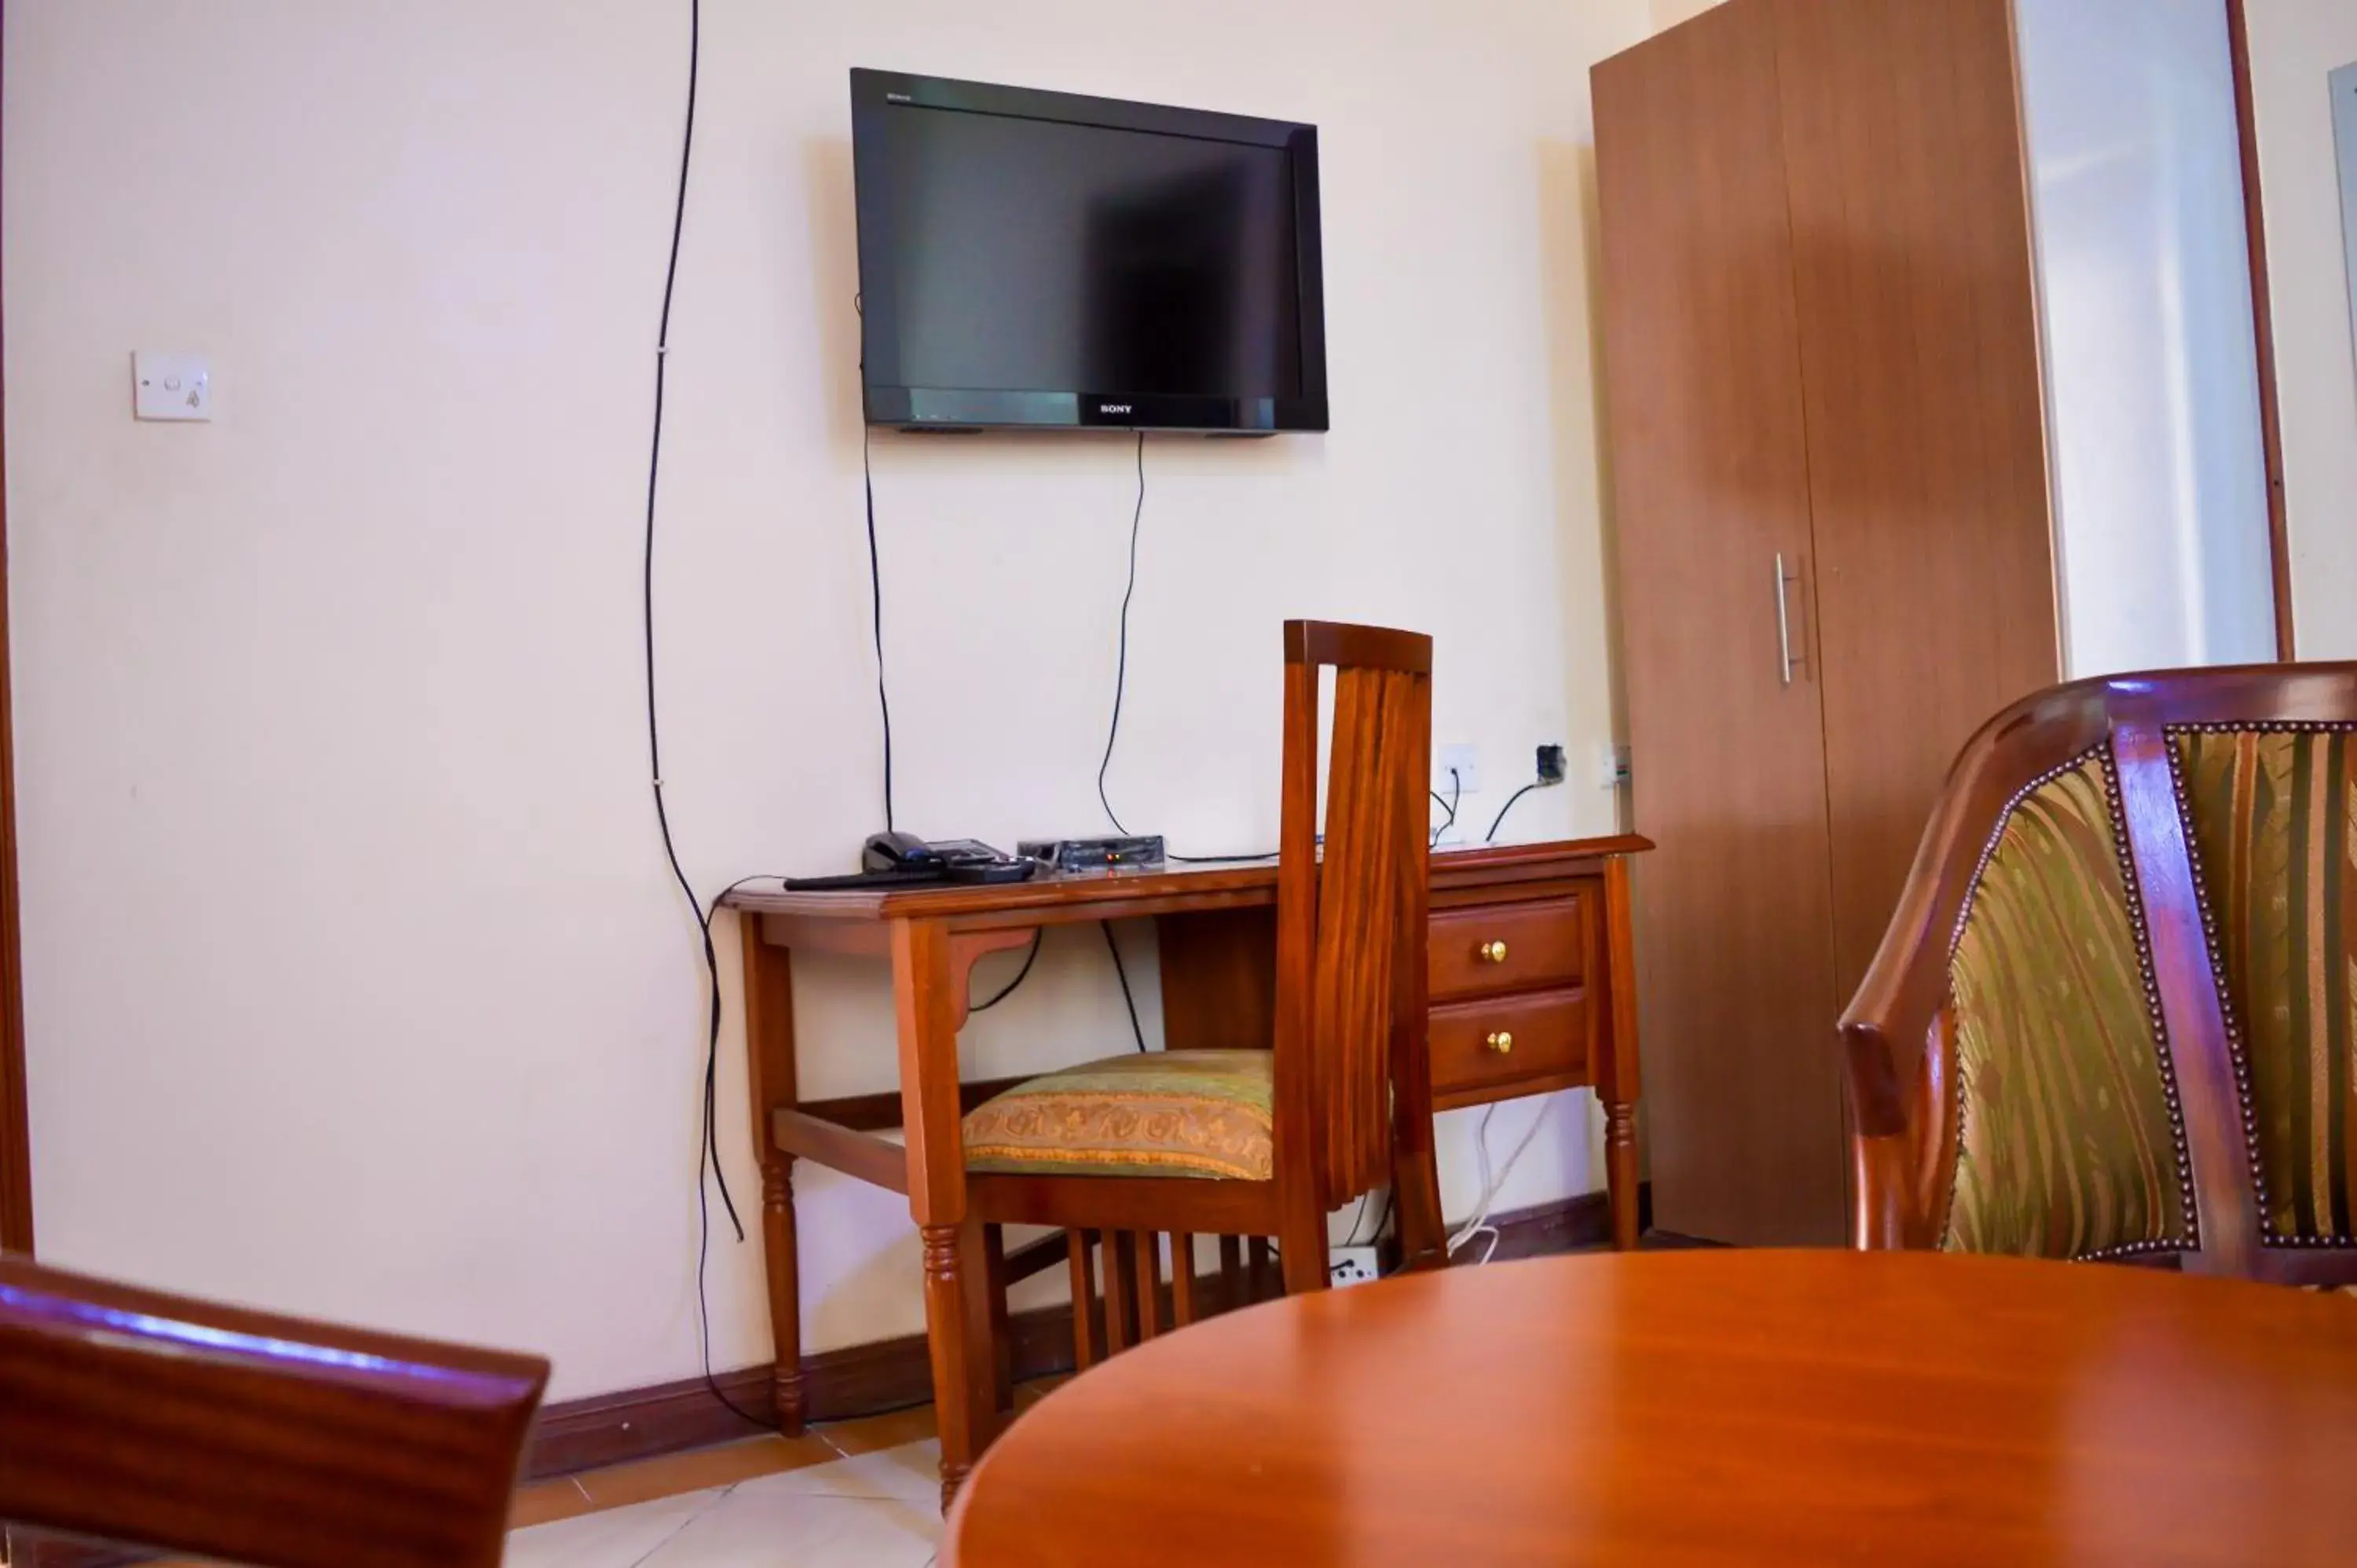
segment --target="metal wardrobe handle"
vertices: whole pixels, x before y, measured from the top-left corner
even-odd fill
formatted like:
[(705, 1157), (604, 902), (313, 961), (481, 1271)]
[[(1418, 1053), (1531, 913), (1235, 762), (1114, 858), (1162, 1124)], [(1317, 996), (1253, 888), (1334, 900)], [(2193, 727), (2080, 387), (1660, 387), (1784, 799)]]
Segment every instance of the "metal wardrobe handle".
[(1792, 650), (1790, 621), (1787, 596), (1787, 584), (1791, 579), (1786, 569), (1783, 556), (1780, 551), (1775, 556), (1775, 590), (1780, 665), (1780, 683), (1788, 688), (1792, 682), (1795, 660)]

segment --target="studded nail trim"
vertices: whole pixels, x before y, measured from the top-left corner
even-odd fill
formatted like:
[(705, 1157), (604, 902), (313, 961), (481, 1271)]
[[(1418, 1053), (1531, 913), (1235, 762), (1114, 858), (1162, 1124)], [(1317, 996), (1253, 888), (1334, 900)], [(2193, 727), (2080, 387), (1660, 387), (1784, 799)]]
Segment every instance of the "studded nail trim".
[(2349, 1248), (2357, 1239), (2348, 1235), (2315, 1236), (2287, 1235), (2276, 1231), (2259, 1144), (2252, 1072), (2239, 1002), (2227, 983), (2222, 940), (2214, 907), (2206, 881), (2191, 812), (2190, 788), (2176, 738), (2190, 735), (2287, 734), (2357, 734), (2357, 725), (2345, 721), (2255, 720), (2241, 722), (2209, 722), (2163, 725), (2163, 737), (2215, 993), (2218, 998), (2235, 1081), (2247, 1163), (2255, 1189), (2262, 1245), (2291, 1249), (2332, 1250)]
[[(2030, 779), (2007, 798), (1980, 851), (1951, 935), (1946, 958), (1951, 972), (1987, 869), (2018, 808), (2026, 799), (2057, 779), (2083, 767), (2091, 758), (2099, 761), (2106, 811), (2122, 882), (2126, 915), (2129, 925), (2169, 1121), (2173, 1153), (2188, 1235), (2181, 1239), (2158, 1239), (2129, 1242), (2073, 1255), (2077, 1262), (2199, 1250), (2201, 1227), (2183, 1113), (2175, 1077), (2138, 881), (2132, 855), (2114, 755), (2108, 742), (2101, 742)], [(1948, 1210), (1942, 1215), (1938, 1231), (1943, 1247), (1948, 1240), (1965, 1146), (1964, 1073), (1955, 1072), (1956, 1156), (1947, 1187)]]

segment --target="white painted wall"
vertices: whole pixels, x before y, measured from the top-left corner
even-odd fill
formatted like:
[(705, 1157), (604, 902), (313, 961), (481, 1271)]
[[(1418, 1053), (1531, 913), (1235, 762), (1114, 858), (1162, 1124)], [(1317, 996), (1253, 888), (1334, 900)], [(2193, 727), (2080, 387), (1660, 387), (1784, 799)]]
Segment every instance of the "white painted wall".
[(1677, 25), (1720, 4), (1722, 0), (1650, 0), (1650, 16), (1653, 30), (1659, 32)]
[[(686, 1376), (696, 1367), (694, 1154), (704, 974), (653, 833), (640, 695), (638, 580), (650, 371), (683, 88), (686, 6), (678, 0), (243, 0), (226, 5), (25, 0), (5, 7), (5, 250), (10, 575), (36, 1202), (43, 1252), (58, 1262), (301, 1311), (551, 1352), (558, 1398)], [(1116, 798), (1127, 820), (1201, 852), (1274, 843), (1281, 618), (1301, 614), (1395, 622), (1437, 635), (1437, 738), (1482, 746), (1486, 789), (1462, 809), (1480, 827), (1550, 739), (1585, 758), (1610, 732), (1586, 266), (1587, 66), (1647, 31), (1645, 1), (1467, 8), (1440, 0), (1203, 0), (1146, 11), (1058, 0), (876, 5), (709, 0), (696, 163), (673, 332), (658, 598), (669, 793), (685, 865), (705, 892), (745, 872), (838, 869), (881, 818), (860, 495), (846, 68), (872, 64), (1318, 122), (1334, 433), (1258, 444), (1153, 440)], [(1133, 478), (1122, 436), (919, 440), (874, 442), (903, 825), (993, 839), (1092, 829)], [(814, 1173), (802, 1181), (808, 1344), (818, 1349), (917, 1329), (917, 1248), (900, 1200)], [(1127, 1031), (1094, 933), (1059, 933), (1024, 993), (966, 1033), (974, 1070), (997, 1074), (1118, 1049)], [(892, 1031), (880, 965), (809, 962), (799, 988), (810, 1094), (888, 1086)], [(1501, 1202), (1532, 1203), (1596, 1186), (1586, 1094), (1501, 1108), (1493, 1148), (1547, 1119)], [(125, 378), (135, 346), (210, 353), (219, 408), (210, 426), (134, 425)], [(712, 1258), (716, 1364), (765, 1359), (757, 1251), (721, 1236)], [(1611, 830), (1611, 794), (1577, 785), (1525, 800), (1509, 837)], [(741, 1203), (752, 1187), (734, 1016), (721, 1055), (724, 1141)], [(1452, 1214), (1473, 1202), (1469, 1112), (1444, 1121), (1443, 1185)]]
[(2134, 669), (2266, 660), (2274, 657), (2273, 597), (2249, 278), (2234, 106), (2222, 0), (2018, 0), (2019, 58), (2042, 306), (2066, 674), (2080, 677)]
[(2357, 352), (2352, 352), (2351, 284), (2342, 240), (2343, 211), (2336, 176), (2327, 73), (2357, 59), (2357, 6), (2347, 0), (2249, 0), (2246, 11), (2270, 282), (2298, 651), (2302, 659), (2357, 659)]

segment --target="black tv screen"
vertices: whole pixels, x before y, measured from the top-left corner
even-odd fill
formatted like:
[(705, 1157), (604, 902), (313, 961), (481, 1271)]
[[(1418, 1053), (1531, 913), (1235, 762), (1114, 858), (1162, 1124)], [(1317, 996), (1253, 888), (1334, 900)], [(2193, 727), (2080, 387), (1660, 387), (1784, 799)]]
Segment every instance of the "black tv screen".
[(1314, 126), (856, 69), (852, 80), (866, 415), (870, 423), (916, 428), (1110, 426), (1268, 433), (1328, 428)]

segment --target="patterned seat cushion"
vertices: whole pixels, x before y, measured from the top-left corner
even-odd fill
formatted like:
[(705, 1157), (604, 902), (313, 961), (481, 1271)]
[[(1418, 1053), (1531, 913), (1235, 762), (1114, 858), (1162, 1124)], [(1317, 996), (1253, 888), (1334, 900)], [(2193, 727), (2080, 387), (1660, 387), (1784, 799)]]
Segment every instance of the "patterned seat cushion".
[(1132, 1054), (1082, 1064), (1026, 1081), (976, 1108), (963, 1122), (967, 1169), (978, 1173), (1123, 1176), (1267, 1180), (1273, 1176), (1273, 1052), (1263, 1049), (1208, 1049)]
[(1953, 1197), (1941, 1243), (1946, 1249), (2061, 1258), (2169, 1250), (2192, 1244), (2190, 1178), (2177, 1125), (2175, 1095), (2158, 1023), (2142, 982), (2136, 903), (2124, 867), (2105, 753), (2093, 753), (2043, 780), (2014, 803), (2000, 822), (1967, 902), (1951, 960), (1962, 1130)]
[(2244, 1093), (2249, 1096), (2262, 1194), (2261, 1216), (2266, 1237), (2298, 1241), (2349, 1240), (2357, 1233), (2357, 735), (2351, 726), (2301, 725), (2171, 729), (2170, 736), (2198, 881)]

